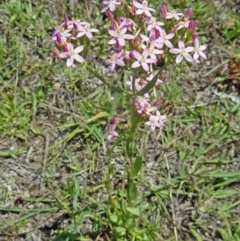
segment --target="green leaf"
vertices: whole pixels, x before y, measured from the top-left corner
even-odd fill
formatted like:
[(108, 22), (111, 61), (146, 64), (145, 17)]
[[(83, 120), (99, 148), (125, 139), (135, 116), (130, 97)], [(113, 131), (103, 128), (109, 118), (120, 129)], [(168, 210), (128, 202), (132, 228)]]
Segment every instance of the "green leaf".
[(86, 121), (88, 122), (86, 123), (89, 123), (93, 121), (95, 121), (102, 118), (110, 116), (109, 115), (109, 113), (105, 112), (100, 112)]
[(228, 197), (230, 197), (239, 193), (239, 191), (235, 190), (228, 189), (224, 190), (218, 190), (216, 194), (215, 195), (216, 198), (220, 199), (224, 199)]
[(130, 201), (136, 198), (137, 194), (137, 187), (135, 183), (133, 182), (135, 181), (129, 181), (128, 188), (127, 187), (128, 198)]
[(126, 229), (122, 227), (116, 227), (114, 228), (115, 234), (116, 232), (118, 236), (124, 236), (126, 232)]
[(235, 171), (237, 172), (214, 172), (208, 175), (208, 176), (216, 178), (228, 178), (239, 177), (240, 175), (240, 171)]
[(138, 156), (135, 161), (133, 165), (133, 168), (132, 173), (133, 177), (137, 176), (137, 175), (140, 170), (142, 166), (142, 157)]
[(141, 96), (148, 92), (150, 91), (148, 90), (151, 90), (155, 85), (159, 76), (160, 72), (162, 72), (163, 68), (159, 70), (152, 80), (147, 83), (145, 87), (136, 93), (137, 96)]
[(114, 213), (110, 213), (109, 218), (112, 223), (117, 223), (118, 219), (118, 216)]
[(127, 207), (126, 209), (129, 213), (133, 214), (138, 217), (140, 215), (140, 211), (139, 208), (131, 207)]

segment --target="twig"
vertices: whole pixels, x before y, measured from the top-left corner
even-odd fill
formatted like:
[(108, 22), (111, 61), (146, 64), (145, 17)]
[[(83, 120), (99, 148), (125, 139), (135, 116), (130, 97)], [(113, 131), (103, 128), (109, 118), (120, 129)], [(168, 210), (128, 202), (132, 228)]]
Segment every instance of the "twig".
[(220, 67), (228, 62), (230, 60), (228, 60), (224, 61), (224, 62), (219, 64), (219, 65), (216, 66), (204, 75), (201, 77), (206, 77)]
[[(172, 212), (172, 217), (174, 229), (175, 240), (178, 241), (178, 234), (176, 225), (176, 221), (175, 212), (173, 204), (172, 192), (171, 189), (169, 193), (171, 201), (171, 206), (170, 204)], [(170, 176), (170, 171), (168, 161), (166, 155), (165, 157), (166, 161), (166, 165), (168, 172), (168, 179), (172, 178)]]
[(43, 179), (43, 173), (45, 172), (47, 159), (48, 155), (49, 139), (49, 135), (47, 132), (45, 139), (44, 155), (42, 166), (41, 175), (42, 176), (40, 184), (40, 188), (42, 189), (44, 184)]
[(33, 150), (33, 146), (31, 145), (27, 153), (26, 160), (26, 161), (24, 162), (29, 163), (29, 159), (31, 154)]

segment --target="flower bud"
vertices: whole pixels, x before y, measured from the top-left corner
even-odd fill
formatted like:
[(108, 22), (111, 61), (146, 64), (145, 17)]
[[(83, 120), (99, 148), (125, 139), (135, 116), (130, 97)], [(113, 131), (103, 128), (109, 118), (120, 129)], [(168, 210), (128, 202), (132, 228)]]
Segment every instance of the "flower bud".
[(113, 15), (111, 11), (107, 11), (109, 12), (107, 14), (110, 20), (113, 20)]
[(168, 11), (166, 5), (162, 5), (160, 8), (160, 11), (163, 17), (163, 18), (167, 18), (166, 17)]
[(73, 28), (75, 31), (79, 31), (78, 24), (74, 22), (73, 23)]
[(167, 106), (167, 110), (168, 108), (169, 110), (174, 108), (174, 104), (170, 104)]
[(184, 15), (185, 20), (186, 19), (190, 19), (192, 17), (193, 13), (193, 9), (191, 7), (187, 9)]
[(193, 41), (196, 41), (194, 40), (198, 39), (198, 33), (196, 32), (194, 32), (192, 36)]
[(69, 52), (69, 49), (67, 44), (64, 44), (63, 47), (63, 49), (65, 52)]
[(119, 122), (118, 118), (114, 117), (112, 120), (112, 124), (113, 124), (117, 125)]
[(189, 31), (194, 32), (195, 32), (196, 28), (196, 25), (194, 21), (192, 20), (189, 21), (188, 29)]
[(131, 45), (133, 46), (131, 47), (138, 48), (140, 44), (138, 37), (137, 36), (133, 38), (132, 43)]
[(59, 32), (56, 34), (56, 39), (55, 43), (57, 46), (61, 46), (63, 43), (62, 38)]
[(155, 106), (158, 108), (162, 105), (163, 101), (162, 100), (158, 100), (155, 102)]
[(69, 20), (67, 15), (66, 14), (65, 12), (64, 14), (64, 23), (67, 25), (69, 25)]
[(59, 57), (59, 51), (58, 50), (54, 50), (52, 51), (55, 56), (58, 57)]

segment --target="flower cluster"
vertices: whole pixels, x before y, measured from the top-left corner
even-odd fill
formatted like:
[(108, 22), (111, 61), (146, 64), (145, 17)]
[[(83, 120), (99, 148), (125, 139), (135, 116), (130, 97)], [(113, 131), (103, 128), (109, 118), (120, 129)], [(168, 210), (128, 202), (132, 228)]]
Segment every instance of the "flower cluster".
[[(64, 14), (64, 22), (59, 25), (59, 26), (55, 28), (55, 31), (52, 36), (52, 40), (54, 43), (57, 49), (53, 51), (54, 55), (60, 58), (66, 58), (67, 60), (67, 67), (69, 67), (73, 65), (74, 60), (75, 60), (81, 63), (85, 61), (83, 57), (78, 54), (82, 52), (86, 44), (85, 38), (92, 39), (92, 33), (97, 32), (99, 31), (96, 29), (90, 28), (90, 24), (86, 22), (81, 22), (77, 20), (75, 21), (70, 21), (65, 13)], [(73, 47), (76, 46), (76, 48)]]
[[(108, 43), (111, 47), (111, 51), (109, 57), (106, 62), (112, 72), (116, 70), (117, 66), (131, 71), (131, 75), (127, 84), (133, 93), (135, 110), (146, 121), (145, 125), (151, 126), (152, 132), (157, 128), (162, 128), (166, 119), (166, 115), (161, 115), (159, 109), (161, 101), (152, 101), (150, 93), (140, 94), (136, 94), (144, 88), (149, 82), (154, 81), (157, 85), (163, 81), (156, 79), (154, 72), (159, 59), (168, 64), (175, 60), (176, 64), (180, 64), (184, 59), (188, 62), (196, 62), (201, 57), (206, 60), (206, 56), (204, 52), (206, 45), (200, 45), (196, 24), (192, 19), (193, 12), (192, 8), (188, 8), (185, 13), (178, 12), (174, 10), (169, 11), (165, 5), (160, 6), (159, 13), (161, 17), (152, 16), (156, 10), (148, 6), (148, 0), (135, 0), (129, 5), (123, 1), (117, 0), (103, 0), (104, 7), (101, 12), (107, 15), (111, 23), (108, 33), (110, 37)], [(89, 45), (92, 38), (92, 33), (98, 32), (98, 30), (90, 27), (90, 23), (78, 21), (70, 21), (65, 13), (64, 15), (64, 21), (61, 25), (57, 27), (52, 37), (52, 40), (58, 49), (53, 51), (54, 55), (60, 58), (66, 58), (68, 67), (72, 66), (74, 60), (81, 62), (85, 61), (83, 57), (79, 55)], [(108, 140), (118, 135), (115, 130), (118, 122), (114, 120), (114, 123), (108, 123), (105, 132), (108, 136)]]
[[(192, 8), (188, 8), (185, 13), (185, 14), (174, 11), (168, 11), (167, 7), (163, 4), (160, 8), (160, 12), (162, 17), (162, 22), (156, 18), (151, 14), (156, 11), (152, 8), (148, 7), (148, 1), (146, 0), (141, 1), (133, 0), (132, 5), (130, 6), (126, 6), (121, 4), (115, 0), (103, 1), (105, 6), (102, 12), (106, 12), (111, 21), (111, 29), (108, 31), (110, 36), (112, 37), (108, 44), (115, 45), (115, 52), (111, 53), (110, 59), (105, 62), (110, 65), (111, 72), (112, 70), (113, 72), (117, 65), (129, 67), (133, 69), (141, 67), (147, 73), (151, 72), (151, 67), (155, 65), (159, 56), (166, 56), (177, 55), (175, 62), (178, 64), (184, 59), (189, 62), (196, 62), (200, 56), (204, 59), (206, 59), (206, 55), (203, 51), (206, 49), (206, 45), (200, 45), (195, 22), (191, 19), (193, 12)], [(114, 13), (120, 8), (125, 10), (121, 12), (129, 11), (128, 17), (114, 17)]]

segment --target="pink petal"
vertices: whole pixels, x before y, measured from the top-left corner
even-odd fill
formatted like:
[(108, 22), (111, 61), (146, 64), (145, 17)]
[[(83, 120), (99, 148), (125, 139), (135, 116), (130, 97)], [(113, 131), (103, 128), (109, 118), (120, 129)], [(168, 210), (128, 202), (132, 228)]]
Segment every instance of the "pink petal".
[(146, 59), (146, 63), (156, 63), (157, 61), (157, 59), (152, 59), (148, 58), (150, 59)]
[(142, 63), (142, 65), (143, 69), (147, 72), (149, 72), (149, 67), (147, 63)]
[(83, 32), (79, 32), (76, 37), (78, 38), (83, 36), (85, 33)]
[(171, 33), (165, 36), (166, 39), (170, 39), (174, 37), (175, 34), (173, 33)]
[(134, 50), (133, 53), (134, 57), (139, 60), (141, 60), (142, 57), (140, 53)]
[(68, 52), (62, 52), (64, 53), (60, 53), (58, 56), (58, 57), (62, 58), (66, 58), (70, 55), (69, 54)]
[(116, 39), (114, 38), (112, 39), (108, 42), (109, 45), (116, 44)]
[(172, 47), (173, 49), (173, 47), (172, 43), (168, 40), (166, 40), (165, 43), (167, 47), (171, 49)]
[(120, 46), (125, 46), (126, 43), (124, 38), (118, 38), (118, 39)]
[(178, 64), (182, 61), (183, 57), (183, 55), (181, 54), (179, 54), (176, 59), (176, 63)]
[(74, 60), (74, 59), (75, 58), (71, 57), (67, 59), (67, 67), (69, 67), (73, 64)]
[(78, 46), (75, 50), (74, 48), (74, 53), (79, 53), (83, 50), (84, 46), (82, 45), (80, 46)]
[(201, 45), (199, 49), (202, 51), (206, 49), (208, 47), (206, 45), (202, 45), (202, 47)]
[(194, 51), (194, 47), (190, 46), (186, 48), (185, 49), (186, 52), (190, 52)]
[(114, 30), (108, 30), (109, 34), (114, 37), (118, 37), (118, 33)]
[(171, 53), (175, 54), (179, 54), (181, 51), (182, 50), (175, 48), (173, 48), (169, 50)]
[(135, 1), (133, 1), (134, 6), (141, 9), (143, 8), (142, 4), (139, 3)]
[(184, 42), (180, 40), (179, 39), (178, 45), (180, 49), (183, 48), (185, 48)]
[(93, 32), (99, 32), (99, 30), (97, 29), (91, 29), (88, 31)]
[(122, 36), (126, 39), (133, 39), (135, 37), (133, 35), (129, 34), (125, 34)]
[(110, 4), (110, 11), (113, 12), (116, 8), (114, 4)]
[(185, 54), (184, 55), (185, 59), (189, 62), (193, 62), (193, 59), (191, 55), (187, 53)]
[(92, 35), (91, 32), (86, 32), (86, 36), (90, 39), (92, 39)]
[(193, 56), (193, 57), (195, 61), (199, 58), (199, 55), (196, 51)]
[(110, 68), (112, 72), (114, 71), (115, 67), (115, 63), (113, 62)]
[(142, 65), (138, 62), (140, 61), (138, 61), (134, 62), (131, 66), (133, 68), (137, 68)]
[(149, 17), (152, 17), (152, 14), (147, 10), (146, 9), (144, 13)]
[(121, 59), (117, 59), (116, 64), (122, 66), (126, 65), (125, 64)]
[(198, 53), (200, 54), (202, 58), (207, 59), (207, 55), (206, 57), (205, 53), (201, 52)]
[(137, 15), (141, 15), (143, 12), (143, 10), (142, 9), (138, 9), (136, 12)]
[(75, 60), (81, 63), (85, 61), (80, 55), (76, 54), (75, 53), (74, 58)]

